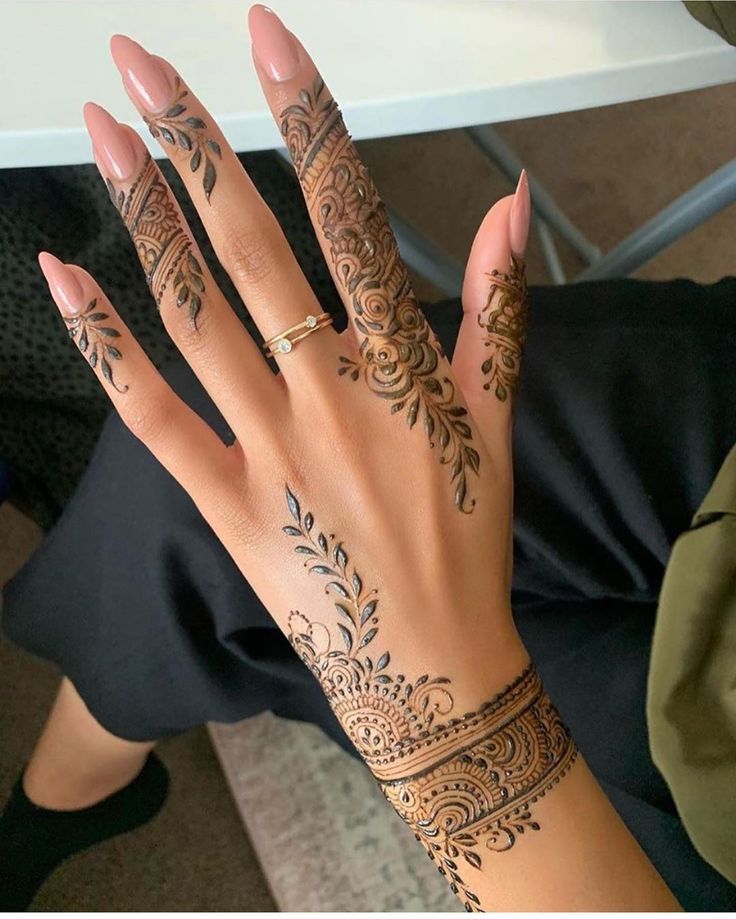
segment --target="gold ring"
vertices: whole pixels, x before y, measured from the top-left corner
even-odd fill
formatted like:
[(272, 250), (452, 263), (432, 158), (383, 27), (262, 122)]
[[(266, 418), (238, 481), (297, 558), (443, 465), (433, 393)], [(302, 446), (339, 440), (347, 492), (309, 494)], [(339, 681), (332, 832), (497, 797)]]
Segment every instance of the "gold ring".
[(291, 352), (294, 345), (320, 329), (332, 325), (333, 319), (329, 312), (323, 312), (317, 315), (309, 315), (300, 323), (289, 328), (263, 343), (263, 349), (270, 358), (280, 354), (284, 355)]

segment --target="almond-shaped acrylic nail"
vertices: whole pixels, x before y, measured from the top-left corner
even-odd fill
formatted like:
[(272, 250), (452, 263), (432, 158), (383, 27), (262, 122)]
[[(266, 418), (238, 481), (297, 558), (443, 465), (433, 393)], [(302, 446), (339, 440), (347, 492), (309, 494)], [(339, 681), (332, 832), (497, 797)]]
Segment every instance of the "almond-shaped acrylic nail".
[(51, 294), (61, 312), (67, 315), (76, 315), (81, 311), (84, 305), (84, 292), (72, 269), (49, 252), (41, 252), (38, 256), (38, 262), (46, 280)]
[(152, 113), (161, 112), (168, 106), (174, 94), (175, 88), (171, 83), (168, 75), (158, 60), (135, 41), (123, 35), (116, 35), (111, 39), (110, 46), (113, 59), (128, 89), (134, 96), (145, 111)]
[(531, 210), (530, 192), (526, 170), (522, 170), (520, 175), (509, 216), (509, 237), (511, 252), (518, 258), (523, 258), (526, 248), (529, 233)]
[(299, 68), (299, 53), (292, 36), (275, 13), (266, 6), (256, 4), (250, 10), (248, 20), (254, 54), (262, 69), (271, 80), (278, 83), (293, 79)]
[(100, 165), (109, 177), (121, 181), (132, 177), (138, 164), (137, 152), (131, 142), (125, 127), (119, 123), (102, 107), (94, 103), (87, 103), (84, 107), (84, 119)]

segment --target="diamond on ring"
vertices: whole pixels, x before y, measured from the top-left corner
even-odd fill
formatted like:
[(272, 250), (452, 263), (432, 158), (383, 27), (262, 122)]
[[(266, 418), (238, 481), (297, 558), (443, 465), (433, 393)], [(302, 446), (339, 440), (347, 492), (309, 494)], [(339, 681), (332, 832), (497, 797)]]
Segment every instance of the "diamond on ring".
[(333, 320), (331, 315), (327, 312), (307, 315), (303, 321), (286, 329), (264, 342), (263, 349), (270, 358), (279, 355), (286, 355), (290, 353), (296, 344), (315, 332), (332, 324)]

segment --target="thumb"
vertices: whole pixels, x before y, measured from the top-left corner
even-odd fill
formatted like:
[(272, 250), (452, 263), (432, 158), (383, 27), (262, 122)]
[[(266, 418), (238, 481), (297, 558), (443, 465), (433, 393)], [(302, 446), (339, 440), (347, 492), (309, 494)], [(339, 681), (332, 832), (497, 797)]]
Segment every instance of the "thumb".
[(489, 449), (500, 444), (508, 445), (514, 395), (517, 387), (522, 351), (526, 336), (527, 301), (523, 259), (529, 231), (530, 197), (526, 173), (522, 171), (515, 194), (497, 201), (485, 217), (474, 240), (466, 268), (462, 293), (463, 317), (453, 358), (453, 372)]

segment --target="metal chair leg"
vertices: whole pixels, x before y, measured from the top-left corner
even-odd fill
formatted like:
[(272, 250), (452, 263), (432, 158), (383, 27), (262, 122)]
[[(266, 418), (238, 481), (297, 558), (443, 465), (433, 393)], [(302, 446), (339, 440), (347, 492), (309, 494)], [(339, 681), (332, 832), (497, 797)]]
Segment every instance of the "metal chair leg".
[(436, 287), (448, 297), (460, 297), (465, 270), (456, 261), (445, 254), (441, 249), (421, 235), (415, 228), (389, 207), (388, 212), (390, 223), (398, 244), (401, 255), (406, 264)]
[(628, 276), (673, 242), (736, 201), (736, 158), (694, 186), (616, 246), (599, 261), (582, 272), (574, 281), (600, 280)]
[(533, 223), (535, 227), (539, 238), (543, 256), (549, 273), (552, 280), (555, 285), (560, 285), (566, 283), (566, 276), (562, 264), (560, 260), (554, 240), (548, 225), (542, 220), (535, 217)]
[[(564, 213), (549, 193), (532, 175), (528, 174), (533, 210), (581, 256), (587, 265), (595, 264), (601, 257), (601, 250), (589, 241)], [(514, 184), (525, 165), (518, 156), (490, 125), (467, 128), (466, 133), (473, 141), (501, 170)]]

